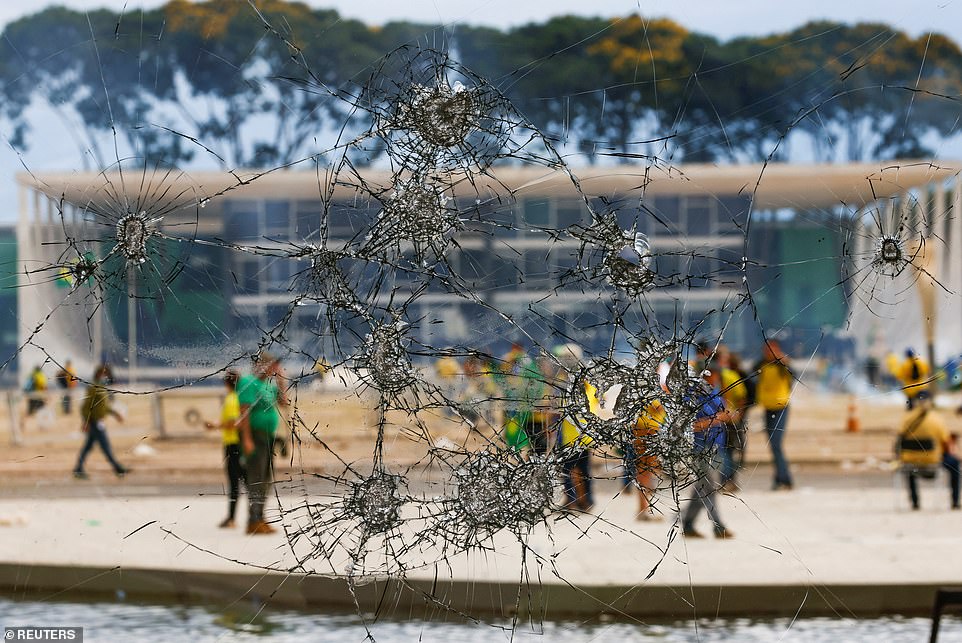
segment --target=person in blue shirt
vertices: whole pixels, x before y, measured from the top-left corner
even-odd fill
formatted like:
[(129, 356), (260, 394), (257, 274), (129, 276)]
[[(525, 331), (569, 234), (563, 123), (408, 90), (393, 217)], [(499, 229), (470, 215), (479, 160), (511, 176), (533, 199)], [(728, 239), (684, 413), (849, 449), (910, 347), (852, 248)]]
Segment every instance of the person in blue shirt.
[(691, 538), (703, 538), (702, 534), (696, 530), (694, 524), (703, 507), (714, 526), (714, 533), (717, 538), (732, 538), (733, 534), (724, 526), (715, 501), (715, 495), (721, 485), (719, 478), (722, 464), (721, 453), (725, 446), (725, 424), (731, 420), (720, 393), (720, 371), (716, 368), (703, 371), (704, 386), (691, 397), (698, 406), (694, 422), (694, 470), (695, 480), (691, 497), (682, 519), (684, 536)]

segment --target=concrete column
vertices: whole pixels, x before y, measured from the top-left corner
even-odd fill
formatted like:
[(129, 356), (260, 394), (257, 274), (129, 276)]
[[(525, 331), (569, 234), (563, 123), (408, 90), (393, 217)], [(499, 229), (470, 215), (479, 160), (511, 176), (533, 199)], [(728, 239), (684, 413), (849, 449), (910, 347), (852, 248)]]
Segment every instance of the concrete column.
[(901, 223), (905, 226), (907, 233), (915, 237), (916, 241), (925, 236), (923, 209), (924, 207), (924, 198), (920, 198), (917, 192), (912, 190), (908, 190), (901, 195)]
[(879, 220), (880, 220), (882, 233), (887, 236), (894, 235), (898, 232), (898, 209), (895, 201), (895, 197), (891, 197), (886, 199), (882, 207)]
[(930, 220), (930, 237), (938, 237), (940, 246), (942, 246), (942, 256), (940, 260), (940, 274), (945, 278), (949, 276), (948, 248), (950, 218), (946, 216), (945, 191), (944, 181), (937, 181), (934, 186), (931, 210), (929, 214)]
[[(16, 295), (17, 303), (17, 346), (22, 345), (26, 340), (29, 333), (29, 326), (25, 318), (26, 304), (28, 300), (27, 291), (27, 278), (24, 272), (24, 267), (28, 264), (26, 260), (32, 249), (32, 245), (28, 246), (30, 226), (29, 221), (30, 199), (31, 194), (25, 185), (18, 180), (17, 186), (18, 215), (15, 231), (17, 250), (17, 263), (15, 267), (16, 271), (17, 287)], [(25, 373), (22, 362), (18, 360), (15, 376), (19, 386), (23, 380), (22, 377)], [(11, 409), (11, 413), (18, 412), (20, 409)]]
[(876, 231), (874, 228), (875, 224), (873, 214), (873, 221), (867, 225), (866, 220), (866, 208), (864, 207), (859, 209), (853, 219), (852, 234), (852, 246), (851, 250), (854, 260), (852, 263), (852, 272), (858, 272), (864, 270), (865, 266), (871, 261), (871, 255), (873, 248), (873, 241)]
[[(946, 309), (946, 318), (962, 319), (962, 275), (962, 176), (957, 176), (954, 181), (952, 199), (952, 203), (946, 221), (950, 228), (946, 238), (945, 251), (947, 269), (945, 273), (946, 286), (953, 295), (952, 299), (955, 303)], [(955, 341), (962, 341), (962, 338), (954, 337), (948, 341), (948, 346), (958, 346)], [(953, 307), (956, 313), (951, 312)]]
[(958, 296), (962, 290), (962, 251), (962, 175), (955, 179), (953, 187), (952, 203), (945, 221), (950, 230), (946, 236), (946, 259), (948, 268), (946, 272), (946, 276), (953, 293)]

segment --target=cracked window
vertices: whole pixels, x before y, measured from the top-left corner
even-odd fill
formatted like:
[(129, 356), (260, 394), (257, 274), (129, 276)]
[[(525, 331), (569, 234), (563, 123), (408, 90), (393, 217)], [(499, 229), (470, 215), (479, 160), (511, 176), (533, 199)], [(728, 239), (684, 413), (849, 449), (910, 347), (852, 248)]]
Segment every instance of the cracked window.
[[(567, 4), (533, 15), (499, 1), (463, 3), (462, 15), (399, 14), (397, 8), (253, 0), (174, 1), (140, 7), (41, 8), (7, 20), (0, 43), (0, 131), (5, 141), (9, 212), (0, 231), (0, 301), (7, 454), (0, 461), (0, 625), (84, 628), (88, 640), (202, 640), (254, 636), (270, 640), (743, 640), (918, 639), (927, 631), (936, 589), (961, 575), (950, 544), (959, 527), (957, 456), (962, 226), (958, 110), (962, 73), (958, 7), (927, 2), (920, 8), (806, 5), (784, 10), (649, 7), (631, 3)], [(962, 633), (957, 615), (941, 619), (943, 637)]]

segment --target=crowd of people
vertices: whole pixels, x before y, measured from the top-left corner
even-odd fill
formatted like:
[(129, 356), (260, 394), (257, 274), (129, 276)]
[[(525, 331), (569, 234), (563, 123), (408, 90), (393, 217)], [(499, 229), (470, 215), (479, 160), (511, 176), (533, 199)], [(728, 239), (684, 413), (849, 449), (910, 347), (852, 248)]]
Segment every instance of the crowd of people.
[[(278, 359), (264, 351), (255, 356), (252, 373), (243, 376), (229, 369), (223, 378), (226, 390), (219, 421), (204, 423), (206, 428), (220, 430), (229, 491), (228, 515), (219, 525), (224, 528), (233, 528), (242, 485), (246, 486), (249, 502), (247, 534), (270, 534), (276, 531), (265, 518), (265, 506), (273, 488), (273, 461), (277, 431), (281, 421), (280, 409), (288, 405), (286, 381)], [(79, 407), (80, 425), (85, 437), (73, 471), (74, 478), (85, 480), (89, 477), (85, 470), (87, 457), (96, 445), (119, 478), (126, 476), (131, 470), (119, 462), (113, 452), (107, 432), (106, 420), (111, 417), (122, 423), (125, 418), (114, 402), (113, 388), (114, 378), (110, 365), (100, 364), (94, 370)], [(47, 379), (41, 366), (36, 366), (31, 372), (25, 387), (27, 403), (25, 413), (28, 418), (48, 408), (50, 392)], [(64, 414), (70, 414), (75, 390), (81, 382), (69, 359), (57, 372), (56, 381), (62, 390), (61, 409)]]
[[(580, 347), (566, 343), (549, 354), (533, 356), (516, 344), (500, 359), (442, 357), (435, 365), (435, 375), (446, 396), (463, 401), (454, 408), (475, 429), (485, 415), (505, 449), (541, 456), (553, 449), (561, 465), (565, 508), (586, 512), (593, 508), (592, 455), (598, 451), (583, 418), (566, 407), (566, 397), (574, 387), (583, 385), (587, 407), (582, 412), (605, 416), (605, 391), (597, 391), (590, 381), (573, 382), (584, 359)], [(792, 490), (794, 482), (783, 446), (795, 377), (789, 359), (776, 340), (765, 341), (759, 362), (746, 369), (740, 356), (721, 345), (696, 344), (692, 359), (683, 366), (700, 384), (683, 395), (694, 413), (691, 425), (694, 437), (687, 463), (691, 495), (680, 517), (685, 537), (702, 538), (695, 523), (704, 508), (716, 538), (734, 537), (721, 518), (717, 500), (720, 492), (737, 493), (739, 471), (744, 467), (748, 431), (746, 419), (750, 407), (758, 406), (773, 459), (773, 491)], [(274, 533), (263, 512), (273, 486), (273, 460), (282, 407), (288, 405), (286, 380), (278, 359), (263, 351), (256, 356), (251, 374), (243, 375), (230, 369), (224, 376), (225, 395), (219, 420), (205, 422), (206, 429), (220, 431), (228, 489), (228, 512), (220, 526), (233, 529), (242, 487), (248, 489), (248, 534)], [(904, 472), (913, 508), (919, 508), (918, 480), (941, 468), (948, 470), (953, 509), (959, 509), (960, 473), (954, 438), (933, 403), (931, 367), (912, 350), (907, 350), (904, 361), (890, 369), (902, 384), (908, 410), (896, 444), (898, 460)], [(616, 454), (622, 463), (626, 491), (637, 490), (639, 521), (661, 520), (656, 496), (666, 463), (651, 446), (669, 422), (662, 401), (653, 398), (636, 418), (632, 439)], [(78, 409), (85, 438), (73, 472), (76, 478), (87, 479), (83, 464), (94, 446), (98, 446), (119, 477), (131, 471), (114, 458), (104, 421), (110, 416), (124, 420), (112, 401), (113, 374), (107, 364), (97, 366)], [(48, 407), (48, 383), (41, 366), (32, 370), (26, 386), (28, 417)], [(68, 360), (54, 376), (61, 391), (60, 410), (69, 415), (79, 378)], [(681, 365), (666, 363), (657, 368), (665, 394), (670, 370)], [(495, 403), (486, 410), (483, 401)]]
[[(698, 344), (688, 368), (704, 380), (704, 386), (691, 395), (694, 408), (690, 498), (680, 518), (686, 537), (703, 537), (694, 524), (704, 508), (717, 538), (729, 538), (733, 535), (722, 520), (717, 503), (718, 492), (738, 492), (738, 473), (744, 465), (747, 440), (747, 412), (753, 407), (758, 407), (773, 463), (772, 491), (791, 491), (795, 485), (784, 444), (793, 389), (798, 381), (789, 357), (776, 339), (763, 342), (759, 361), (746, 369), (741, 357), (723, 345)], [(568, 344), (558, 348), (552, 357), (532, 357), (516, 344), (502, 359), (483, 364), (475, 358), (467, 359), (462, 374), (469, 383), (465, 395), (501, 400), (501, 416), (491, 422), (501, 428), (505, 447), (543, 455), (553, 443), (561, 457), (566, 507), (588, 512), (593, 504), (591, 465), (595, 442), (584, 430), (584, 421), (560, 410), (564, 405), (563, 392), (573, 384), (563, 378), (577, 369), (566, 369), (565, 358), (582, 363), (579, 347)], [(888, 367), (905, 396), (907, 411), (897, 442), (898, 458), (905, 472), (913, 508), (919, 508), (917, 481), (940, 467), (948, 471), (953, 510), (959, 507), (960, 474), (954, 436), (950, 435), (932, 401), (933, 377), (931, 366), (913, 350), (908, 349), (904, 360)], [(621, 454), (626, 490), (638, 490), (638, 520), (660, 520), (655, 501), (663, 464), (648, 444), (666, 423), (665, 409), (654, 399), (638, 417), (633, 439)], [(603, 414), (601, 393), (585, 382), (588, 413)], [(435, 370), (441, 380), (454, 380), (456, 372), (450, 357)], [(671, 364), (659, 368), (663, 386)]]
[[(27, 404), (21, 422), (30, 417), (34, 417), (46, 412), (48, 416), (39, 424), (44, 425), (51, 423), (49, 400), (50, 394), (48, 379), (41, 366), (37, 365), (31, 371), (24, 388)], [(67, 360), (54, 376), (60, 392), (61, 410), (63, 414), (70, 415), (73, 399), (79, 380), (71, 361)]]
[[(481, 400), (498, 400), (497, 409), (487, 409), (490, 425), (499, 427), (505, 448), (541, 455), (553, 447), (562, 464), (565, 506), (587, 512), (593, 505), (591, 462), (596, 442), (585, 428), (584, 418), (570, 412), (565, 395), (575, 386), (585, 385), (586, 412), (604, 417), (604, 391), (596, 391), (591, 382), (571, 382), (584, 358), (579, 347), (570, 343), (558, 347), (549, 355), (533, 356), (516, 344), (501, 359), (485, 361), (473, 356), (466, 359), (462, 370), (450, 356), (437, 362), (435, 373), (447, 394), (458, 388), (457, 382), (464, 382), (458, 395), (468, 402), (461, 406), (470, 410), (472, 424), (483, 407)], [(739, 356), (722, 345), (697, 344), (693, 359), (684, 367), (703, 379), (703, 385), (687, 394), (695, 411), (691, 466), (693, 475), (692, 496), (682, 520), (686, 535), (699, 538), (694, 523), (702, 508), (706, 509), (717, 537), (728, 538), (733, 534), (722, 523), (714, 497), (718, 491), (737, 492), (737, 476), (744, 463), (747, 440), (746, 414), (753, 405), (761, 407), (774, 464), (773, 490), (792, 490), (793, 480), (783, 446), (791, 394), (795, 381), (788, 357), (775, 340), (768, 340), (763, 347), (761, 360), (746, 371)], [(662, 470), (658, 455), (650, 447), (657, 433), (665, 427), (665, 408), (655, 399), (638, 415), (633, 438), (618, 455), (622, 463), (626, 490), (638, 489), (638, 520), (658, 520), (662, 517), (654, 504)], [(665, 363), (658, 369), (664, 391), (671, 363)]]

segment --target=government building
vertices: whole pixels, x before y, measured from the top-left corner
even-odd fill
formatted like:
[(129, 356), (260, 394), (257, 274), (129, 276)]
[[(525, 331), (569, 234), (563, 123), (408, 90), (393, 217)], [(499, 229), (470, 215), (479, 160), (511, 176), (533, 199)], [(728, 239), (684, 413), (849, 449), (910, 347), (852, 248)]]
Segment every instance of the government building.
[[(881, 276), (872, 262), (882, 236), (900, 237), (908, 257), (920, 238), (939, 251), (928, 271), (937, 273), (935, 351), (942, 360), (962, 351), (962, 229), (959, 224), (959, 167), (911, 160), (876, 164), (828, 165), (712, 165), (587, 167), (566, 172), (538, 167), (494, 167), (482, 181), (462, 181), (445, 193), (465, 221), (447, 242), (442, 278), (424, 281), (416, 268), (419, 260), (401, 239), (401, 262), (340, 261), (343, 276), (363, 305), (400, 306), (417, 290), (404, 312), (414, 342), (436, 348), (466, 346), (498, 354), (512, 341), (543, 346), (575, 340), (590, 354), (631, 348), (612, 328), (615, 314), (630, 333), (669, 336), (691, 332), (754, 357), (763, 332), (779, 337), (793, 353), (865, 351), (927, 343), (912, 266), (892, 276)], [(120, 378), (175, 382), (204, 374), (248, 353), (268, 336), (297, 349), (290, 359), (305, 361), (357, 343), (366, 331), (362, 320), (343, 316), (340, 338), (330, 337), (324, 302), (299, 295), (310, 269), (309, 250), (324, 238), (330, 250), (360, 246), (392, 193), (391, 176), (376, 170), (333, 179), (326, 168), (308, 171), (186, 173), (126, 168), (123, 173), (18, 174), (19, 216), (16, 228), (17, 307), (20, 374), (48, 357), (89, 369), (99, 358), (111, 360)], [(576, 235), (560, 233), (590, 226), (589, 203), (595, 212), (611, 213), (622, 228), (647, 235), (656, 285), (633, 303), (591, 269), (598, 260)], [(123, 216), (145, 212), (151, 232), (143, 261), (132, 261), (114, 248)], [(100, 262), (93, 277), (81, 271), (85, 261)]]

